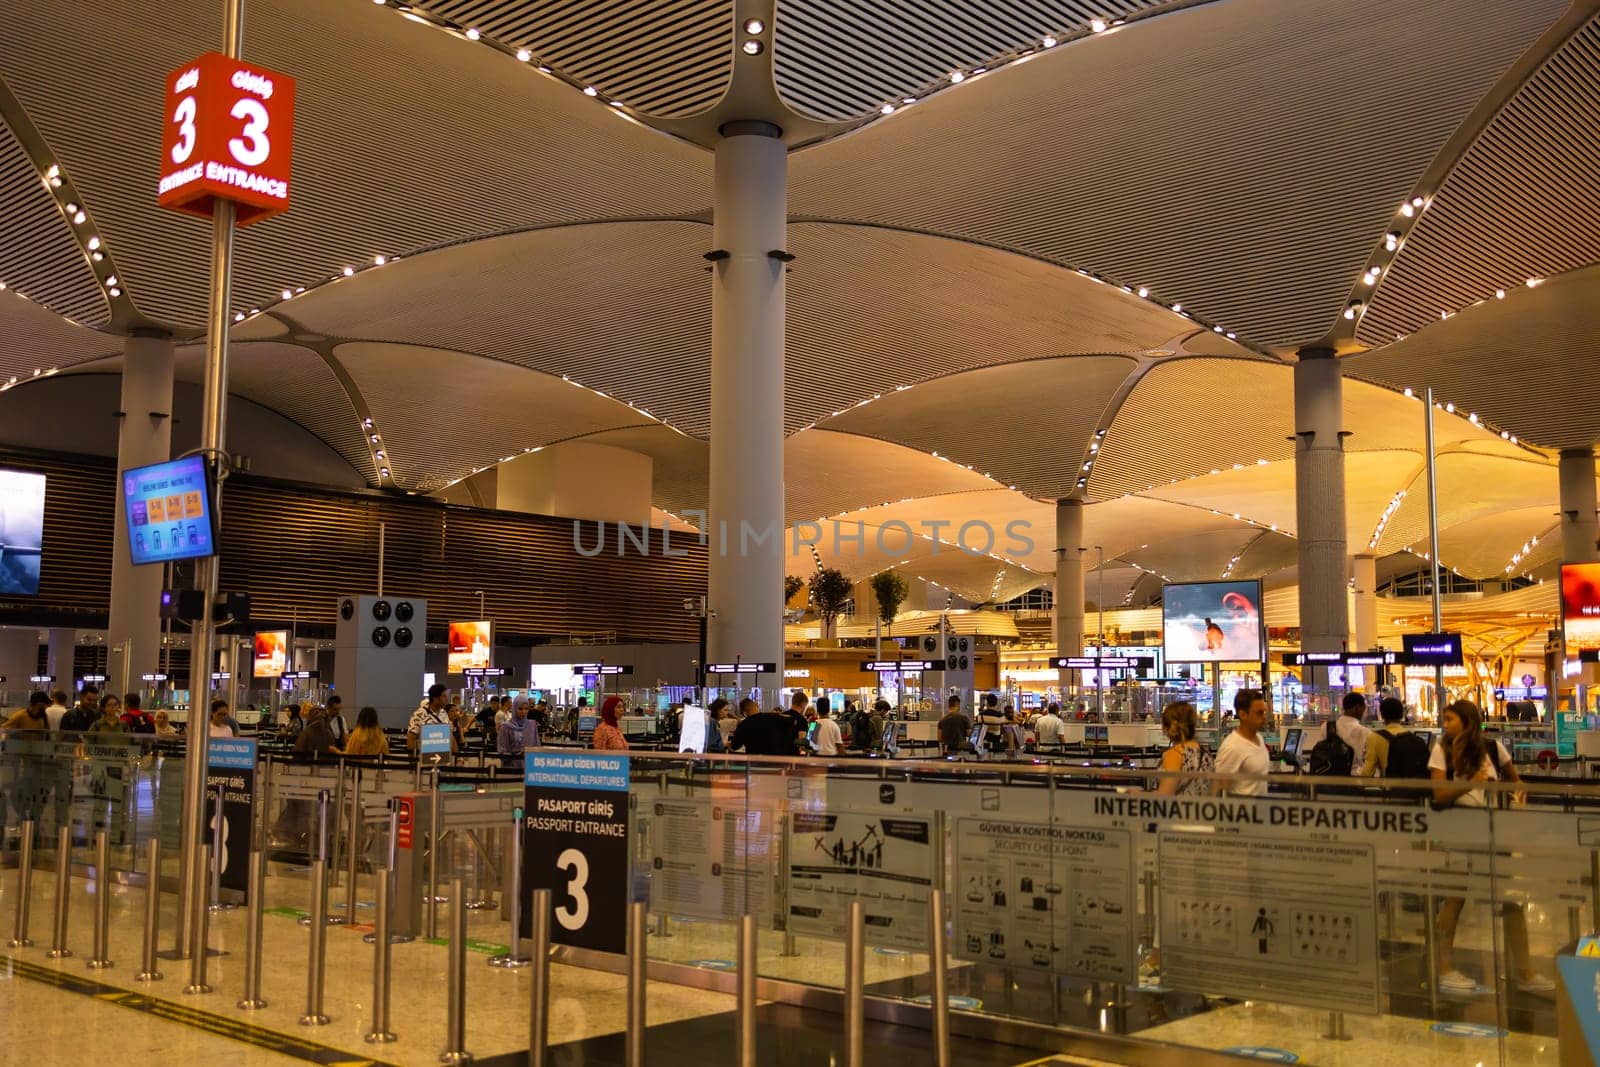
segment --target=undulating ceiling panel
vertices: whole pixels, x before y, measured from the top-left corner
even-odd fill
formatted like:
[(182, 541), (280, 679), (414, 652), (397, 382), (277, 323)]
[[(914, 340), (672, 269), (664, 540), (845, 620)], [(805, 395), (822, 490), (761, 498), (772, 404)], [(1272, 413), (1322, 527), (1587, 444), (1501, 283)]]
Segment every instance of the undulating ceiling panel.
[(37, 166), (4, 122), (0, 120), (0, 283), (80, 325), (103, 326), (111, 312), (103, 286), (90, 268), (84, 252)]

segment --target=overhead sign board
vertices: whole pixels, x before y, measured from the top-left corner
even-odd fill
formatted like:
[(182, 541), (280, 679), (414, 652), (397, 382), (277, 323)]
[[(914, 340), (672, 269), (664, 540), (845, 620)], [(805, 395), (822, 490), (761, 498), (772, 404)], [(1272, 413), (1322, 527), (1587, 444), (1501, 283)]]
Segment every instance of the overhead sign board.
[(1410, 634), (1402, 635), (1408, 665), (1421, 666), (1460, 666), (1464, 663), (1461, 633)]
[[(911, 660), (864, 661), (861, 666), (862, 670), (868, 672), (898, 672), (936, 670), (942, 668), (943, 664), (921, 659)], [(786, 678), (790, 672), (785, 671)]]
[(1098, 657), (1085, 656), (1081, 657), (1053, 657), (1049, 662), (1055, 670), (1100, 670), (1141, 669), (1153, 667), (1155, 662), (1153, 657), (1141, 656), (1104, 656)]
[(573, 664), (574, 675), (630, 675), (634, 672), (631, 666), (594, 663), (590, 664)]
[(500, 677), (505, 676), (508, 672), (507, 668), (483, 667), (479, 668), (467, 668), (461, 672), (466, 677)]
[(754, 674), (777, 673), (778, 668), (776, 663), (722, 663), (708, 665), (705, 671), (709, 674)]
[(285, 211), (289, 208), (295, 85), (293, 77), (211, 51), (167, 74), (165, 116), (157, 200), (161, 207), (203, 217), (212, 217), (218, 200), (235, 203), (237, 225), (245, 226)]

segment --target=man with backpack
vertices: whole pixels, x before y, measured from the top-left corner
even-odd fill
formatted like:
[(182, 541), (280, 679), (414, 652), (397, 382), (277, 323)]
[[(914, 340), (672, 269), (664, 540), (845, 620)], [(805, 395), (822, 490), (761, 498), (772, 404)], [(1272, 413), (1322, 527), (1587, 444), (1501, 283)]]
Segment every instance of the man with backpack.
[(1335, 728), (1339, 737), (1350, 747), (1352, 754), (1350, 774), (1360, 775), (1365, 763), (1365, 750), (1372, 732), (1361, 723), (1368, 707), (1364, 695), (1358, 692), (1348, 692), (1342, 700), (1342, 713), (1336, 722)]
[(1380, 716), (1384, 724), (1380, 730), (1371, 733), (1366, 742), (1365, 760), (1359, 773), (1369, 776), (1380, 775), (1387, 778), (1404, 778), (1425, 779), (1429, 777), (1428, 763), (1429, 747), (1424, 738), (1404, 728), (1405, 704), (1396, 697), (1385, 697), (1380, 704)]

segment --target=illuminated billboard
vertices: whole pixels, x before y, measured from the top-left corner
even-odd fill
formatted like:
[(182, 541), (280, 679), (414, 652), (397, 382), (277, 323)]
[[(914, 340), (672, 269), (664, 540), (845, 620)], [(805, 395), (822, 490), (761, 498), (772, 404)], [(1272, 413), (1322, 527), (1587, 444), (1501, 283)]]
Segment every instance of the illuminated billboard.
[(465, 670), (473, 668), (486, 668), (492, 666), (493, 625), (491, 620), (451, 621), (448, 625), (448, 653), (447, 672), (453, 674), (460, 674)]
[(201, 456), (188, 456), (173, 461), (122, 471), (126, 523), (132, 564), (139, 565), (208, 557), (215, 553), (209, 474)]
[(1163, 593), (1164, 659), (1170, 663), (1216, 662), (1261, 662), (1264, 646), (1261, 607), (1261, 583), (1257, 580), (1164, 585)]
[(0, 469), (0, 595), (37, 595), (39, 589), (46, 479), (43, 474)]
[(1573, 660), (1580, 651), (1600, 649), (1600, 563), (1575, 563), (1561, 565), (1561, 611), (1566, 657)]
[(289, 657), (290, 631), (258, 631), (254, 637), (254, 661), (253, 676), (258, 678), (265, 677), (277, 677), (290, 671)]

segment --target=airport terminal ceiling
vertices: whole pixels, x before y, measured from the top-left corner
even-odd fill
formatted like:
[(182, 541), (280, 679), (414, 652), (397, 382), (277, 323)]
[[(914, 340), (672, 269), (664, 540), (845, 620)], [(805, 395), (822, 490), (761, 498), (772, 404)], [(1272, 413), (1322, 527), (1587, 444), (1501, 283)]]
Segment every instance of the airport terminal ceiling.
[[(789, 521), (1024, 523), (1033, 540), (969, 556), (923, 537), (899, 568), (977, 602), (1002, 601), (1050, 580), (1056, 499), (1085, 500), (1085, 542), (1103, 546), (1124, 594), (1159, 589), (1132, 577), (1294, 579), (1293, 364), (1302, 352), (1327, 348), (1344, 360), (1348, 547), (1401, 574), (1427, 550), (1422, 389), (1437, 390), (1442, 561), (1470, 578), (1549, 577), (1556, 563), (1556, 452), (1600, 441), (1600, 3), (1559, 0), (1322, 0), (1284, 9), (1268, 1), (930, 4), (905, 34), (871, 21), (857, 4), (778, 1), (754, 58), (729, 3), (600, 3), (563, 22), (520, 0), (450, 0), (410, 6), (361, 0), (255, 0), (247, 5), (245, 55), (299, 78), (294, 210), (238, 236), (231, 388), (316, 435), (377, 488), (436, 495), (517, 455), (578, 440), (651, 456), (656, 509), (679, 516), (705, 506), (708, 476), (712, 166), (708, 130), (757, 88), (791, 141), (785, 477)], [(24, 445), (33, 380), (117, 372), (126, 334), (157, 328), (179, 337), (178, 378), (199, 380), (210, 228), (155, 207), (162, 76), (219, 39), (220, 5), (15, 0), (0, 30), (0, 402), (12, 445)], [(887, 560), (801, 547), (789, 573), (830, 561), (863, 578)]]

